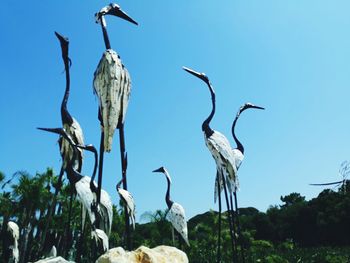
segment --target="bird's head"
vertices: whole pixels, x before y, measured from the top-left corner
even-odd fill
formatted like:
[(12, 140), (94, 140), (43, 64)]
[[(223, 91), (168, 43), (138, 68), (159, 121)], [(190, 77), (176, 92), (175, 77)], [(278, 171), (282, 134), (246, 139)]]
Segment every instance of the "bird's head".
[(152, 171), (152, 172), (156, 173), (156, 172), (165, 174), (168, 179), (169, 179), (169, 180), (171, 184), (171, 179), (169, 175), (169, 174), (166, 169), (162, 166), (163, 167), (161, 167), (157, 169)]
[(183, 67), (184, 70), (193, 75), (197, 77), (203, 81), (207, 84), (209, 85), (210, 82), (208, 77), (207, 77), (205, 73), (200, 73), (189, 68), (185, 67)]
[(68, 38), (62, 35), (55, 31), (55, 34), (58, 39), (60, 42), (61, 47), (62, 51), (63, 54), (68, 56), (68, 52), (69, 40)]
[(157, 173), (155, 172), (161, 173), (165, 173), (165, 171), (166, 171), (164, 167), (163, 166), (159, 168), (152, 171), (152, 172)]
[(102, 17), (106, 15), (113, 15), (119, 17), (136, 25), (138, 25), (138, 23), (134, 20), (126, 13), (122, 10), (121, 9), (119, 5), (112, 3), (107, 6), (103, 7), (99, 12), (95, 14), (96, 23), (100, 23), (101, 19), (103, 19)]
[(247, 109), (254, 108), (252, 109), (256, 109), (265, 110), (265, 108), (255, 105), (251, 103), (245, 103), (245, 104), (241, 106), (238, 112), (238, 116), (239, 115), (244, 111)]
[(97, 149), (93, 146), (95, 145), (90, 144), (86, 145), (82, 145), (76, 144), (75, 146), (81, 149), (83, 149), (97, 154)]

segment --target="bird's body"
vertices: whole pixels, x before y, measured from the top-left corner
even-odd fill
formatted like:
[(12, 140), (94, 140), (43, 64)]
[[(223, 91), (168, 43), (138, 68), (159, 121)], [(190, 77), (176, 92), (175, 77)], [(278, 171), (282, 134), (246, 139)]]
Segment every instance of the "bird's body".
[(175, 202), (173, 202), (168, 211), (167, 217), (176, 231), (180, 234), (185, 241), (188, 246), (189, 246), (188, 236), (187, 223), (186, 221), (184, 208), (179, 204)]
[(171, 223), (173, 227), (182, 237), (188, 246), (189, 246), (188, 235), (187, 223), (184, 209), (181, 205), (177, 203), (172, 201), (170, 198), (170, 192), (171, 180), (170, 176), (168, 172), (164, 167), (160, 167), (159, 169), (152, 171), (155, 172), (159, 172), (163, 173), (166, 177), (167, 181), (167, 191), (165, 196), (165, 200), (168, 207), (168, 212), (167, 217), (168, 219)]
[(131, 90), (131, 82), (129, 74), (127, 70), (122, 63), (117, 53), (111, 49), (107, 49), (103, 54), (103, 55), (94, 74), (94, 79), (93, 84), (94, 88), (94, 92), (97, 96), (99, 100), (99, 108), (102, 120), (104, 135), (104, 148), (106, 152), (110, 152), (112, 147), (112, 142), (115, 129), (117, 128), (120, 122), (124, 123), (126, 113)]
[[(217, 177), (215, 181), (220, 183), (222, 189), (223, 184), (222, 176), (224, 176), (228, 189), (231, 192), (238, 187), (237, 170), (235, 162), (235, 158), (231, 149), (230, 143), (224, 135), (217, 131), (214, 131), (210, 137), (205, 136), (205, 143), (207, 147), (211, 153), (216, 163), (217, 167)], [(214, 200), (215, 202), (218, 195), (217, 192), (217, 187), (215, 187), (214, 196)]]
[(131, 193), (121, 187), (122, 179), (117, 185), (117, 191), (120, 197), (127, 209), (129, 217), (130, 217), (132, 225), (133, 225), (133, 229), (135, 229), (135, 204), (134, 199)]
[(18, 225), (14, 222), (13, 221), (9, 221), (7, 224), (7, 230), (10, 232), (13, 239), (13, 243), (10, 247), (11, 251), (12, 249), (12, 254), (13, 262), (15, 263), (19, 262), (19, 250), (18, 246), (19, 234), (19, 229)]

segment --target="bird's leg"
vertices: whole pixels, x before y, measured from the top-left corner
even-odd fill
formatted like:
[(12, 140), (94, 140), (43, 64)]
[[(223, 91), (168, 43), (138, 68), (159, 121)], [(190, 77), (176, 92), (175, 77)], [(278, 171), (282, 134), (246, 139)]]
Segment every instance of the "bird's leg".
[(231, 218), (232, 222), (232, 226), (234, 235), (234, 241), (236, 245), (236, 250), (237, 248), (237, 239), (236, 232), (237, 234), (236, 227), (236, 217), (235, 212), (233, 206), (232, 192), (231, 194), (230, 192), (230, 203), (231, 209), (227, 212), (230, 213)]
[(234, 241), (235, 240), (234, 235), (232, 223), (230, 212), (230, 206), (228, 198), (227, 188), (224, 176), (222, 176), (224, 190), (226, 203), (228, 212), (228, 218), (230, 231), (231, 241), (233, 256), (233, 262), (238, 262), (237, 260), (237, 256), (236, 245)]
[(103, 167), (104, 153), (104, 132), (102, 128), (101, 133), (100, 146), (99, 159), (99, 163), (98, 178), (98, 182), (97, 199), (97, 207), (100, 203), (101, 194), (102, 182)]
[(238, 241), (241, 248), (241, 251), (242, 263), (245, 263), (245, 255), (243, 242), (241, 233), (241, 229), (240, 225), (239, 216), (238, 206), (237, 195), (236, 191), (234, 191), (235, 209), (235, 213), (237, 225)]
[[(119, 130), (120, 149), (121, 163), (122, 170), (123, 186), (124, 190), (127, 190), (127, 157), (125, 147), (125, 145), (124, 124), (119, 120), (118, 130)], [(130, 229), (129, 214), (127, 208), (127, 206), (124, 206), (125, 221), (126, 233), (126, 244), (127, 250), (131, 251), (131, 244)]]
[(64, 172), (64, 170), (63, 165), (62, 165), (58, 179), (57, 185), (55, 188), (55, 192), (54, 194), (52, 203), (48, 212), (47, 219), (44, 231), (42, 235), (42, 238), (39, 250), (41, 253), (39, 254), (43, 254), (47, 233), (50, 225), (51, 219), (55, 210), (56, 204), (57, 196), (60, 191), (62, 184), (62, 180)]
[(220, 176), (218, 172), (216, 178), (218, 181), (217, 185), (218, 187), (218, 201), (219, 209), (218, 218), (219, 216), (218, 223), (218, 237), (217, 254), (217, 263), (220, 263), (221, 261), (221, 213), (222, 209), (221, 204), (221, 199), (220, 184), (219, 180), (220, 180), (219, 176)]

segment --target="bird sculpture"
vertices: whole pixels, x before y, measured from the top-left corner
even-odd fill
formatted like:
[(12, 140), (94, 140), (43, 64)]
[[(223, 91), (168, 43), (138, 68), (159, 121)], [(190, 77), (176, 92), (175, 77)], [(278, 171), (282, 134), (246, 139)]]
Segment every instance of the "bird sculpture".
[[(73, 140), (75, 144), (84, 145), (84, 138), (81, 126), (80, 125), (75, 118), (72, 117), (67, 108), (67, 104), (70, 92), (70, 67), (71, 61), (69, 57), (69, 42), (68, 38), (56, 32), (55, 34), (60, 43), (62, 55), (62, 57), (64, 64), (66, 76), (66, 86), (64, 95), (62, 100), (61, 107), (61, 116), (63, 128), (64, 128)], [(41, 246), (43, 248), (46, 240), (46, 236), (51, 220), (52, 215), (54, 211), (57, 196), (60, 190), (62, 183), (62, 178), (67, 164), (73, 156), (73, 152), (68, 142), (61, 136), (59, 139), (60, 152), (62, 159), (62, 164), (58, 180), (53, 199), (53, 205), (51, 205), (48, 215), (48, 219), (42, 235)], [(79, 172), (81, 172), (83, 160), (83, 151), (79, 148), (74, 163), (74, 168)], [(73, 197), (71, 193), (71, 200)], [(68, 217), (68, 222), (70, 219)]]
[[(75, 145), (72, 139), (64, 129), (60, 128), (38, 128), (38, 129), (58, 134), (68, 141), (73, 149), (73, 156), (71, 160), (67, 165), (67, 173), (70, 184), (74, 186), (78, 199), (78, 200), (82, 205), (83, 213), (83, 225), (84, 225), (86, 210), (88, 214), (93, 228), (93, 232), (92, 236), (96, 238), (98, 237), (103, 238), (109, 234), (111, 230), (112, 216), (113, 215), (111, 199), (107, 192), (103, 191), (101, 193), (101, 200), (100, 207), (96, 206), (95, 198), (96, 194), (92, 191), (96, 191), (97, 187), (93, 180), (96, 174), (97, 168), (97, 151), (94, 146), (90, 145)], [(84, 176), (74, 169), (74, 161), (76, 157), (77, 153), (76, 147), (93, 152), (95, 155), (95, 163), (92, 178)], [(101, 225), (96, 226), (96, 218), (101, 217)], [(101, 231), (105, 232), (105, 235), (101, 235)], [(103, 244), (107, 243), (103, 239)], [(100, 231), (95, 231), (100, 228)], [(92, 187), (90, 186), (95, 185)]]
[(122, 181), (124, 179), (121, 179), (118, 183), (116, 187), (118, 193), (122, 201), (126, 207), (128, 212), (129, 217), (130, 217), (133, 228), (135, 231), (135, 204), (134, 199), (130, 192), (129, 192), (125, 190), (121, 187)]
[[(119, 131), (121, 164), (123, 180), (123, 189), (127, 190), (126, 166), (127, 160), (125, 146), (124, 123), (130, 95), (131, 87), (131, 82), (129, 74), (122, 62), (119, 55), (112, 49), (106, 27), (105, 15), (111, 15), (116, 16), (136, 25), (138, 23), (128, 15), (116, 4), (110, 4), (99, 11), (95, 16), (96, 22), (101, 25), (106, 50), (105, 50), (94, 74), (93, 86), (95, 95), (97, 95), (99, 103), (99, 111), (98, 116), (101, 126), (100, 153), (98, 180), (98, 188), (97, 203), (100, 203), (100, 194), (102, 185), (104, 152), (110, 152), (112, 148), (113, 134), (117, 127)], [(131, 244), (129, 222), (129, 218), (127, 208), (125, 208), (126, 243), (127, 249), (131, 250)]]
[[(61, 105), (61, 115), (63, 127), (70, 136), (75, 144), (80, 145), (84, 145), (84, 138), (82, 130), (80, 125), (70, 114), (67, 108), (67, 104), (70, 92), (70, 73), (69, 69), (70, 67), (71, 61), (68, 55), (69, 47), (69, 39), (56, 32), (54, 33), (60, 42), (61, 47), (62, 51), (62, 57), (64, 62), (66, 77), (66, 87), (63, 99)], [(60, 137), (59, 143), (62, 157), (63, 166), (64, 170), (68, 161), (72, 158), (73, 154), (72, 148), (71, 148), (69, 143), (64, 139)], [(77, 153), (77, 157), (74, 161), (74, 167), (77, 171), (81, 172), (82, 167), (83, 155), (83, 150), (78, 149)]]
[[(229, 211), (231, 210), (228, 198), (228, 192), (231, 194), (238, 184), (237, 175), (236, 177), (237, 170), (233, 153), (229, 141), (224, 135), (219, 132), (214, 130), (210, 127), (210, 123), (215, 113), (216, 107), (215, 92), (208, 77), (204, 73), (200, 73), (184, 66), (183, 69), (192, 75), (200, 79), (206, 83), (210, 91), (212, 103), (212, 109), (208, 117), (202, 122), (202, 130), (204, 134), (205, 143), (216, 163), (216, 173), (214, 197), (216, 196), (215, 192), (219, 191), (219, 216), (218, 239), (217, 262), (221, 261), (220, 247), (221, 233), (221, 205), (220, 190), (222, 187), (225, 191), (225, 196), (227, 208)], [(229, 213), (228, 219), (229, 223), (232, 249), (234, 258), (236, 254), (235, 239), (233, 225), (233, 219)]]
[(157, 172), (162, 173), (166, 176), (167, 182), (167, 189), (165, 197), (166, 205), (167, 203), (168, 211), (167, 216), (173, 227), (181, 236), (188, 246), (189, 246), (188, 235), (187, 225), (184, 208), (179, 204), (175, 202), (173, 202), (170, 198), (170, 194), (171, 180), (170, 176), (168, 172), (164, 167), (160, 167), (160, 168), (153, 171), (153, 172)]
[[(257, 109), (264, 110), (264, 108), (259, 106), (257, 106), (251, 103), (246, 103), (240, 107), (232, 124), (232, 128), (231, 129), (233, 138), (236, 144), (236, 148), (232, 148), (233, 155), (235, 159), (236, 170), (238, 171), (243, 160), (244, 156), (244, 148), (242, 144), (238, 139), (236, 136), (235, 131), (235, 127), (240, 116), (242, 112), (248, 109)], [(241, 238), (241, 232), (239, 216), (238, 210), (238, 206), (237, 195), (238, 185), (236, 184), (233, 192), (235, 204), (235, 210), (234, 208), (235, 213), (232, 216), (237, 224), (237, 226), (238, 240), (241, 247), (241, 253), (242, 261), (243, 263), (245, 262), (245, 258), (243, 246)], [(232, 209), (233, 207), (232, 194), (230, 192), (230, 203)], [(233, 212), (233, 209), (230, 211)]]
[(101, 24), (106, 50), (105, 50), (94, 74), (94, 78), (93, 82), (94, 92), (97, 96), (99, 100), (99, 116), (104, 135), (104, 151), (110, 152), (112, 147), (112, 142), (115, 129), (122, 123), (124, 123), (131, 89), (131, 83), (129, 74), (122, 62), (119, 56), (111, 47), (106, 28), (106, 24), (105, 15), (114, 15), (126, 20), (137, 25), (137, 23), (124, 12), (123, 12), (117, 4), (110, 4), (99, 11), (95, 16), (97, 23)]
[(11, 234), (13, 242), (13, 244), (8, 248), (12, 250), (12, 262), (16, 263), (19, 262), (19, 250), (18, 246), (19, 234), (19, 229), (18, 225), (14, 222), (13, 221), (9, 221), (7, 224), (7, 231)]

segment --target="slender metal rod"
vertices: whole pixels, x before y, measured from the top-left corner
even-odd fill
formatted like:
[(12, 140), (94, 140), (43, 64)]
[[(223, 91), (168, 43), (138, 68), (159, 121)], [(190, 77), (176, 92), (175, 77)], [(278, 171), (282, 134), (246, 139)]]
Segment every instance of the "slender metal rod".
[[(220, 184), (218, 181), (218, 199), (219, 211), (218, 218), (219, 216), (218, 227), (218, 237), (217, 254), (217, 263), (220, 263), (221, 261), (221, 215), (222, 210), (221, 199)], [(218, 174), (216, 178), (219, 180)]]
[[(233, 204), (232, 193), (230, 193), (230, 207), (231, 209), (227, 212), (230, 213), (232, 221), (233, 231), (235, 233), (237, 233), (236, 228), (236, 219), (235, 212), (233, 208)], [(235, 235), (234, 235), (235, 240), (234, 241), (236, 245), (236, 248), (238, 244), (237, 240), (237, 236)]]
[[(98, 182), (97, 199), (97, 207), (99, 206), (100, 202), (101, 195), (102, 181), (103, 169), (104, 151), (104, 132), (102, 128), (101, 131), (101, 137), (100, 142), (99, 157)], [(95, 219), (98, 220), (98, 217)], [(97, 226), (100, 224), (96, 224)]]
[(238, 262), (237, 255), (237, 251), (235, 242), (233, 226), (230, 211), (230, 207), (228, 193), (224, 176), (222, 176), (223, 183), (224, 189), (225, 197), (228, 213), (228, 219), (230, 231), (231, 241), (233, 257), (233, 262)]
[(245, 257), (245, 250), (242, 238), (241, 232), (241, 228), (239, 218), (239, 212), (238, 208), (237, 193), (235, 192), (234, 191), (235, 208), (235, 214), (237, 225), (238, 241), (241, 248), (241, 251), (242, 263), (244, 263), (246, 262)]
[[(119, 133), (120, 146), (121, 166), (122, 169), (123, 187), (126, 191), (127, 189), (127, 158), (125, 148), (125, 139), (124, 128), (124, 124), (120, 122), (119, 127), (118, 125)], [(129, 216), (128, 211), (126, 206), (124, 206), (125, 221), (126, 239), (126, 246), (129, 251), (131, 250), (131, 244), (130, 227)]]

